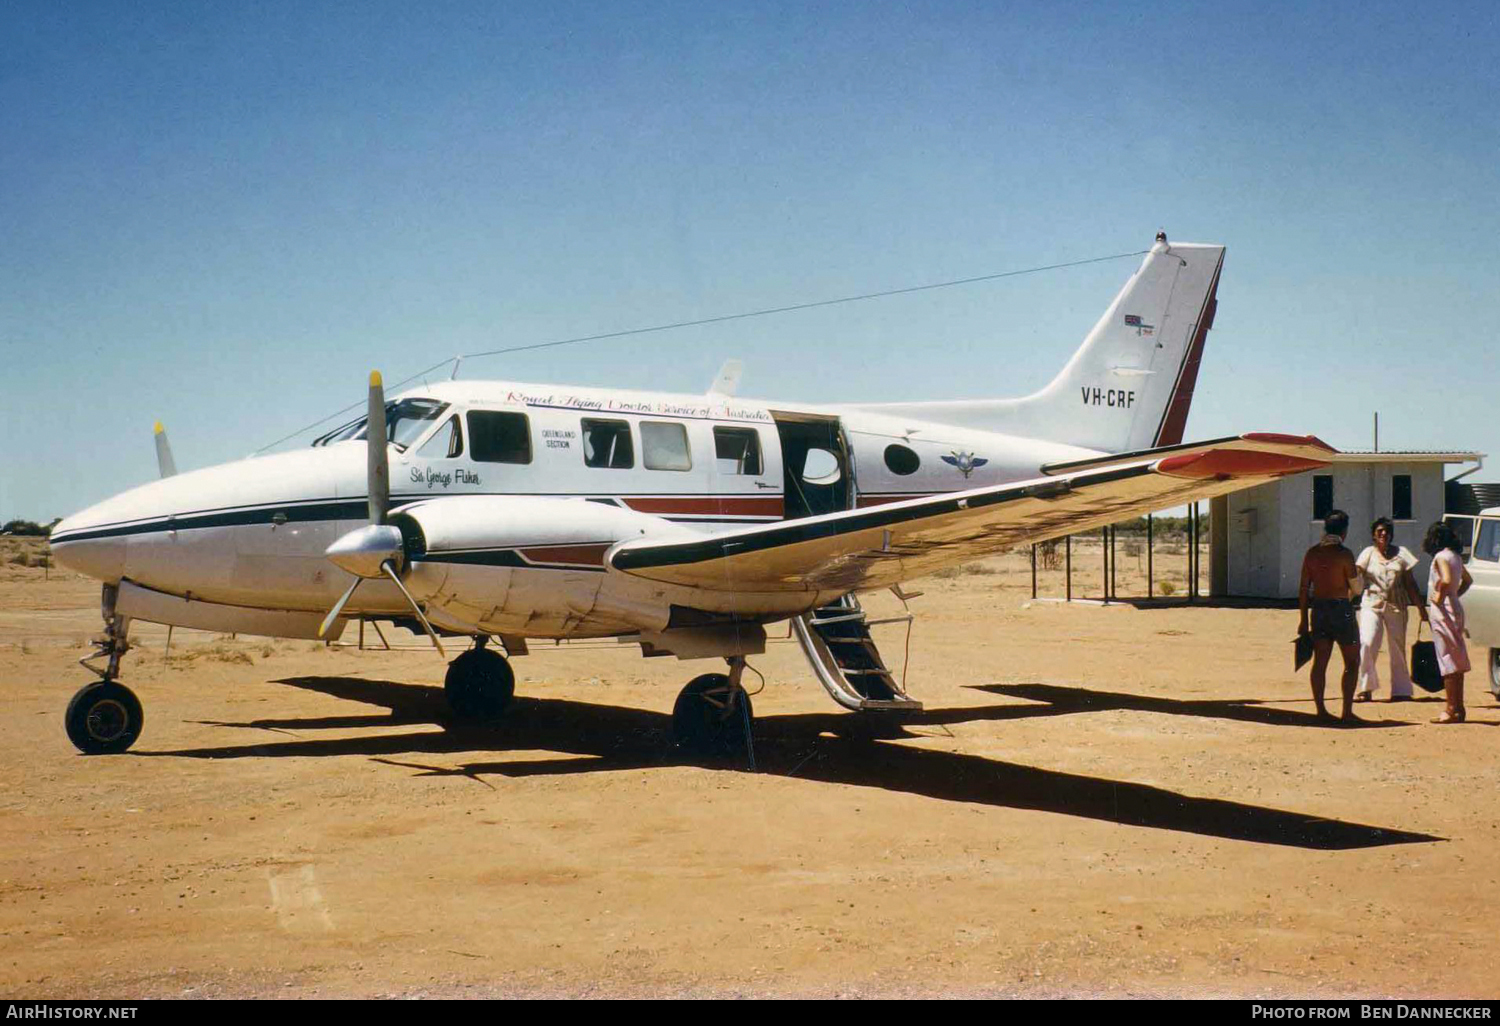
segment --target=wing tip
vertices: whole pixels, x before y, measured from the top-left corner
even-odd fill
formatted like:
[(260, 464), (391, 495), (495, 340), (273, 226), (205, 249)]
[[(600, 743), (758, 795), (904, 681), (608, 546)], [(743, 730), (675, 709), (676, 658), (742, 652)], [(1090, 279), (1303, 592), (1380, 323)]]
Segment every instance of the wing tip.
[(1328, 461), (1283, 452), (1237, 449), (1214, 449), (1204, 452), (1162, 458), (1153, 467), (1157, 473), (1188, 479), (1255, 477), (1283, 477), (1328, 466)]
[(1270, 432), (1251, 432), (1241, 436), (1242, 440), (1255, 442), (1288, 445), (1308, 446), (1324, 450), (1330, 453), (1337, 453), (1336, 449), (1316, 436), (1312, 435), (1299, 436), (1287, 434)]

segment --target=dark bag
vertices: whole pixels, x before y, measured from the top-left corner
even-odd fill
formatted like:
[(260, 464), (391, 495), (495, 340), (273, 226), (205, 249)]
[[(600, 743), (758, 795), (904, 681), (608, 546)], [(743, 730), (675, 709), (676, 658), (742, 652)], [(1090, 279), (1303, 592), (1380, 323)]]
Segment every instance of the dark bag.
[(1312, 657), (1314, 653), (1314, 643), (1310, 634), (1299, 634), (1294, 640), (1294, 673), (1300, 670)]
[[(1411, 645), (1410, 662), (1410, 672), (1413, 682), (1428, 692), (1436, 692), (1444, 689), (1433, 640), (1424, 641), (1418, 640)], [(1418, 637), (1425, 621), (1419, 621)]]

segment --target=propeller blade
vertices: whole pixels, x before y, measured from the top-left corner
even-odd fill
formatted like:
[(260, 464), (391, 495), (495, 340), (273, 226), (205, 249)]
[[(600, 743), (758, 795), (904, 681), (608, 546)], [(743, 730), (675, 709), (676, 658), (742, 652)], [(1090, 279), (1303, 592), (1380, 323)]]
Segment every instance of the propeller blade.
[(321, 624), (317, 632), (318, 637), (323, 637), (329, 628), (333, 625), (363, 579), (357, 576), (354, 581), (338, 601)]
[(384, 524), (389, 506), (389, 469), (388, 465), (386, 407), (381, 376), (379, 370), (371, 372), (368, 403), (367, 438), (368, 459), (367, 464), (368, 503), (370, 522), (376, 525)]
[(154, 434), (160, 477), (164, 478), (176, 475), (177, 471), (164, 428), (159, 420), (154, 423)]
[(446, 654), (439, 640), (438, 636), (414, 599), (403, 585), (399, 576), (389, 562), (382, 563), (382, 569), (395, 584), (406, 598), (417, 618), (431, 639), (440, 656), (446, 659)]

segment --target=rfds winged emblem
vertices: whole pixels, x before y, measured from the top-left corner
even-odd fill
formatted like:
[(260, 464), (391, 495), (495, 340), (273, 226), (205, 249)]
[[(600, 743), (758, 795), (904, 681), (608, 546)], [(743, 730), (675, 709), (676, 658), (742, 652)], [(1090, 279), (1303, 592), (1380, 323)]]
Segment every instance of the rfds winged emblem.
[(957, 468), (967, 480), (975, 470), (989, 463), (988, 458), (978, 457), (969, 452), (963, 451), (952, 451), (950, 455), (941, 456), (942, 461)]

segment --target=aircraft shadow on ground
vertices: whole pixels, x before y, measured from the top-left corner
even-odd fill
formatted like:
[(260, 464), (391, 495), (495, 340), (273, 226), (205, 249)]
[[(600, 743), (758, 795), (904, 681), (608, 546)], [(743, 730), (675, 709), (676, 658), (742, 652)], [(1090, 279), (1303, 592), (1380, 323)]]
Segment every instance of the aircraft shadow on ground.
[[(1171, 701), (1039, 684), (985, 686), (983, 690), (1044, 701), (1046, 705), (939, 708), (883, 727), (840, 712), (758, 717), (754, 753), (758, 772), (823, 782), (885, 789), (943, 800), (1058, 813), (1121, 824), (1317, 850), (1341, 850), (1443, 840), (1431, 835), (1329, 819), (1233, 801), (1196, 797), (1169, 789), (885, 742), (916, 737), (908, 728), (1107, 708), (1139, 708), (1147, 711), (1190, 712), (1156, 705), (1205, 707), (1189, 713), (1280, 723), (1280, 718), (1258, 718), (1261, 713), (1313, 719), (1306, 714), (1250, 709), (1256, 716), (1236, 716), (1240, 703)], [(288, 731), (442, 724), (447, 729), (331, 739), (301, 739), (184, 750), (133, 753), (145, 757), (240, 758), (363, 756), (426, 775), (464, 777), (557, 775), (691, 764), (672, 748), (670, 717), (653, 711), (556, 699), (518, 697), (501, 720), (483, 725), (451, 723), (441, 687), (345, 677), (297, 677), (275, 682), (387, 709), (386, 714), (212, 722), (216, 727)], [(433, 766), (396, 757), (504, 751), (552, 751), (574, 757), (467, 763), (457, 767)], [(696, 764), (731, 772), (748, 772), (744, 759)]]
[[(997, 718), (1004, 718), (1119, 710), (1213, 718), (1270, 725), (1327, 728), (1340, 725), (1318, 717), (1313, 713), (1277, 708), (1256, 699), (1208, 700), (1179, 700), (1127, 693), (1103, 691), (1041, 683), (973, 685), (973, 690), (1023, 699), (1042, 705), (996, 707)], [(1410, 721), (1360, 719), (1357, 729), (1370, 729), (1412, 726)], [(1329, 705), (1336, 709), (1339, 703), (1336, 698)]]

